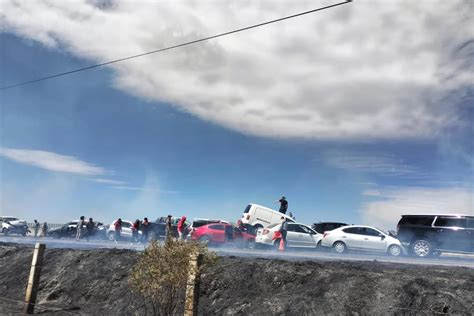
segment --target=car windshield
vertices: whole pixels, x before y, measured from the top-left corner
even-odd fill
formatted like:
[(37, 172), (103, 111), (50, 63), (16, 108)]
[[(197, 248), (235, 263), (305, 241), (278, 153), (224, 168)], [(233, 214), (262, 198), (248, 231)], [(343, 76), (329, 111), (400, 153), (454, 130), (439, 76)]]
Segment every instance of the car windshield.
[(5, 221), (18, 221), (19, 219), (18, 218), (10, 217), (6, 217), (2, 219)]

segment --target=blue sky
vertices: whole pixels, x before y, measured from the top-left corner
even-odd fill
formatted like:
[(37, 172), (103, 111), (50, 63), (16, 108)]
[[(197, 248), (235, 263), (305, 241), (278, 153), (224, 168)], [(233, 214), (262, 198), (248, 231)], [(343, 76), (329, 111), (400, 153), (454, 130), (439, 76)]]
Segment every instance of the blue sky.
[[(473, 121), (472, 88), (460, 79), (440, 95), (438, 84), (449, 85), (441, 79), (433, 83), (429, 77), (430, 73), (450, 72), (440, 66), (423, 74), (423, 69), (403, 84), (394, 79), (399, 73), (385, 76), (385, 65), (372, 70), (381, 77), (364, 87), (369, 77), (358, 78), (363, 94), (336, 75), (336, 86), (317, 90), (315, 97), (299, 91), (308, 88), (303, 81), (291, 84), (274, 79), (272, 86), (282, 86), (274, 91), (264, 87), (253, 91), (262, 72), (236, 75), (238, 68), (227, 68), (229, 64), (243, 63), (250, 58), (243, 53), (235, 62), (231, 48), (238, 50), (240, 40), (250, 46), (244, 33), (229, 41), (224, 40), (208, 46), (186, 48), (184, 60), (196, 58), (203, 76), (193, 78), (188, 69), (180, 70), (181, 57), (166, 56), (168, 62), (175, 62), (174, 66), (164, 65), (159, 56), (115, 68), (102, 68), (12, 89), (0, 91), (0, 195), (0, 214), (15, 215), (31, 221), (36, 218), (50, 222), (63, 222), (84, 214), (108, 222), (117, 217), (129, 219), (164, 216), (168, 214), (236, 220), (249, 201), (277, 208), (273, 201), (284, 195), (288, 198), (291, 212), (304, 224), (329, 220), (371, 224), (393, 229), (399, 214), (407, 212), (473, 212)], [(2, 16), (6, 28), (0, 39), (1, 86), (81, 67), (109, 58), (110, 53), (89, 53), (102, 48), (93, 43), (86, 49), (80, 48), (81, 34), (74, 31), (45, 38), (40, 27), (19, 17), (17, 10), (28, 16), (30, 8), (12, 5), (6, 7), (18, 16), (14, 22)], [(297, 109), (285, 103), (274, 105), (271, 101), (283, 100), (287, 95), (302, 105)], [(387, 112), (371, 110), (371, 100), (386, 102)], [(227, 72), (216, 84), (198, 85), (209, 76), (218, 76)], [(387, 86), (397, 84), (393, 89), (378, 95), (379, 82), (387, 79)], [(436, 39), (426, 53), (437, 53), (444, 58), (445, 52), (439, 52)], [(118, 43), (137, 43), (135, 38), (123, 34)], [(409, 106), (409, 99), (388, 98), (393, 92), (416, 100)], [(207, 67), (215, 67), (214, 62), (220, 65), (221, 72), (207, 74)], [(54, 8), (44, 5), (36, 14), (53, 12)], [(66, 15), (58, 1), (58, 21)], [(232, 90), (219, 83), (231, 78)], [(104, 38), (113, 33), (104, 22)], [(454, 67), (451, 71), (461, 78), (464, 72)], [(410, 68), (401, 61), (402, 74)], [(319, 99), (321, 91), (332, 96)], [(404, 61), (410, 57), (400, 53), (399, 58)], [(273, 98), (282, 89), (288, 93)], [(193, 28), (182, 21), (182, 29)], [(361, 65), (361, 73), (371, 68)], [(338, 79), (344, 88), (336, 89)], [(358, 20), (356, 11), (350, 21)], [(233, 100), (228, 96), (239, 91)], [(257, 32), (252, 37), (266, 36)], [(309, 124), (305, 116), (312, 116)]]

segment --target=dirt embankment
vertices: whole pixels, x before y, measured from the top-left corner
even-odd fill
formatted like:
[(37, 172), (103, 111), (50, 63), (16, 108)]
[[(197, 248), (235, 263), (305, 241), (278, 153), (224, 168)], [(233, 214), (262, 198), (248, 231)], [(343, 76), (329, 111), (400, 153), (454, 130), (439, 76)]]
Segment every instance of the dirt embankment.
[[(373, 314), (418, 314), (449, 313), (470, 315), (474, 309), (473, 303), (474, 289), (474, 270), (466, 268), (429, 267), (387, 264), (372, 262), (361, 263), (341, 262), (291, 262), (287, 261), (230, 257), (220, 258), (215, 265), (204, 267), (200, 292), (199, 315), (239, 314), (248, 315), (268, 314), (281, 315)], [(38, 312), (68, 314), (143, 314), (142, 302), (130, 292), (127, 282), (129, 271), (140, 255), (134, 251), (102, 249), (90, 250), (51, 249), (46, 251), (37, 304)], [(33, 248), (14, 245), (0, 244), (0, 315), (22, 311), (20, 303), (24, 297)]]

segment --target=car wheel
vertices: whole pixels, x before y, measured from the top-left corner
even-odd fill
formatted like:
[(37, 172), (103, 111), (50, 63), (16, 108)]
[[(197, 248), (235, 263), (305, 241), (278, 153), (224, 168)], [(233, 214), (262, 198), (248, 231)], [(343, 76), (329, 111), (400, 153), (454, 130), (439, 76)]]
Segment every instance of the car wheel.
[(428, 241), (424, 240), (416, 240), (412, 245), (412, 252), (415, 256), (420, 257), (426, 257), (430, 255), (432, 250), (431, 244)]
[(203, 237), (202, 235), (199, 239), (199, 241), (205, 243), (209, 243), (211, 242), (211, 238), (209, 236), (205, 235)]
[(263, 226), (259, 224), (258, 224), (252, 227), (252, 234), (255, 235), (256, 235), (259, 228), (263, 228)]
[(114, 232), (110, 232), (108, 235), (108, 240), (110, 241), (114, 241), (115, 239), (115, 234)]
[(320, 240), (317, 244), (315, 249), (319, 251), (320, 249), (321, 251), (321, 245), (322, 241)]
[(388, 253), (389, 255), (397, 257), (401, 255), (402, 254), (402, 250), (400, 246), (396, 245), (391, 245), (388, 249)]
[(338, 253), (343, 253), (345, 252), (347, 248), (344, 242), (340, 241), (338, 241), (334, 243), (333, 246), (334, 251)]

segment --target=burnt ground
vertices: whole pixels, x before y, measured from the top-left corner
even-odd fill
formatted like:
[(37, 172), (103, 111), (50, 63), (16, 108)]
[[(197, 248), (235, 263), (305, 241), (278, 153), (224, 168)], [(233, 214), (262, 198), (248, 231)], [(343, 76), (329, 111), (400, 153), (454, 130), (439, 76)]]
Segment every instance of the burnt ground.
[[(346, 262), (290, 261), (227, 257), (221, 257), (214, 265), (203, 267), (200, 295), (199, 315), (229, 315), (233, 314), (250, 315), (332, 315), (349, 314), (357, 315), (374, 314), (407, 314), (428, 315), (440, 313), (470, 315), (474, 309), (474, 270), (468, 268), (409, 265), (373, 262)], [(130, 292), (127, 282), (129, 272), (140, 253), (128, 250), (102, 249), (84, 250), (62, 249), (47, 249), (41, 278), (36, 311), (47, 314), (134, 314), (143, 314), (141, 301)], [(32, 254), (32, 247), (0, 243), (0, 314), (11, 314), (21, 312), (21, 302), (24, 297)]]

